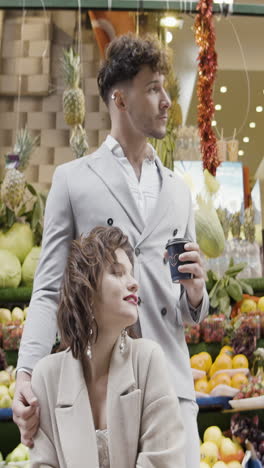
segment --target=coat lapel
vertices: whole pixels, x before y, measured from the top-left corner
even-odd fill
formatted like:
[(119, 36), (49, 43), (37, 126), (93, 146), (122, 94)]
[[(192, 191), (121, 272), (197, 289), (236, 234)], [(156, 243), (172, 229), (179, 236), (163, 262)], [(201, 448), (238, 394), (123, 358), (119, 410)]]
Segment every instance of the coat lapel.
[(109, 370), (107, 415), (109, 436), (109, 448), (111, 468), (118, 468), (123, 467), (130, 468), (134, 468), (136, 464), (136, 460), (140, 427), (141, 413), (141, 390), (137, 388), (133, 367), (132, 352), (132, 341), (129, 337), (127, 341), (127, 347), (125, 353), (121, 354), (119, 350), (120, 341), (118, 340), (114, 349)]
[(154, 212), (153, 211), (147, 222), (145, 228), (140, 237), (138, 241), (138, 244), (142, 243), (162, 221), (167, 212), (169, 208), (169, 203), (171, 199), (172, 187), (172, 182), (173, 174), (165, 170), (162, 164), (158, 158), (156, 158), (156, 162), (162, 179), (162, 184), (161, 189)]
[(93, 155), (87, 157), (87, 164), (97, 175), (101, 179), (118, 202), (122, 207), (139, 232), (141, 234), (145, 226), (144, 221), (133, 197), (128, 187), (118, 163), (113, 156), (107, 145), (103, 144)]
[[(71, 352), (65, 354), (64, 360), (62, 365), (57, 402), (55, 413), (62, 450), (64, 455), (67, 468), (71, 468), (84, 466), (85, 459), (89, 467), (98, 468), (99, 464), (97, 450), (96, 437), (92, 414), (82, 368), (81, 362), (73, 358)], [(83, 448), (85, 448), (85, 456)]]

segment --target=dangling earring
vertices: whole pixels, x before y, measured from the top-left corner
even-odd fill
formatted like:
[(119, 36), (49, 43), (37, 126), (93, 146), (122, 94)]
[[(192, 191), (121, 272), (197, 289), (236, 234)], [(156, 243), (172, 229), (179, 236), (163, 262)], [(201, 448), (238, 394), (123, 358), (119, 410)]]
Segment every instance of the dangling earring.
[[(92, 359), (92, 350), (91, 343), (93, 334), (93, 330), (91, 326), (89, 333), (90, 336), (89, 337), (87, 351), (87, 355), (90, 360)], [(92, 316), (92, 323), (94, 320), (94, 316)]]
[(127, 330), (125, 329), (123, 329), (121, 333), (121, 340), (119, 348), (120, 349), (120, 353), (123, 354), (126, 348), (127, 342), (126, 343), (127, 335)]

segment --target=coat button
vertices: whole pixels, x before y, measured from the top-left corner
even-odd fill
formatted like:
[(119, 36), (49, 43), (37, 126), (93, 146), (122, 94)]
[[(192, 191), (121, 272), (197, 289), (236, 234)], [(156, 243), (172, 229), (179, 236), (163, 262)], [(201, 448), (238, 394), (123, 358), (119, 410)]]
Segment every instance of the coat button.
[(163, 317), (164, 316), (167, 314), (167, 310), (165, 307), (161, 309), (161, 313)]
[(135, 255), (138, 256), (140, 255), (140, 248), (136, 247), (138, 248), (135, 248)]
[(139, 307), (142, 301), (140, 297), (138, 297), (138, 305)]
[(110, 226), (114, 225), (113, 224), (113, 220), (114, 219), (110, 218), (107, 220), (107, 224)]
[(178, 228), (174, 229), (173, 233), (173, 237), (175, 237), (177, 235), (178, 229), (176, 229)]

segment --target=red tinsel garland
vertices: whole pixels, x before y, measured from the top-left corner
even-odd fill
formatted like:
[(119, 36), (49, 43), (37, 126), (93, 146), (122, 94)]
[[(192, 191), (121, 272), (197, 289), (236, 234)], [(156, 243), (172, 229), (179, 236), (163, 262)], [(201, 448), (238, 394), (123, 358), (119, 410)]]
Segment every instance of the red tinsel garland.
[(215, 31), (213, 21), (213, 0), (200, 0), (196, 8), (198, 12), (195, 21), (195, 34), (196, 42), (200, 49), (198, 59), (199, 63), (198, 68), (198, 81), (197, 85), (198, 107), (198, 125), (201, 141), (201, 148), (203, 163), (203, 168), (208, 170), (212, 175), (216, 176), (216, 170), (220, 163), (217, 153), (216, 137), (211, 125), (211, 121), (215, 110), (212, 97), (213, 93), (213, 86), (217, 69), (217, 55), (215, 49)]

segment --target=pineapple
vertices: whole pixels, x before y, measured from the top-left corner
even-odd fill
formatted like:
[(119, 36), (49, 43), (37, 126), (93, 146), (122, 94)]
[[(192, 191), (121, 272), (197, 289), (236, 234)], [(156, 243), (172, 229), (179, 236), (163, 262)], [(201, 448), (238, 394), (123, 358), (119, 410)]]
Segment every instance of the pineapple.
[(89, 147), (87, 140), (86, 130), (81, 126), (83, 125), (77, 125), (73, 130), (70, 141), (70, 145), (76, 158), (78, 158), (82, 157), (86, 154)]
[(75, 51), (71, 48), (68, 50), (63, 50), (63, 56), (62, 63), (65, 83), (66, 85), (66, 89), (63, 94), (63, 106), (64, 118), (66, 122), (69, 126), (81, 125), (83, 123), (85, 115), (85, 99), (84, 94), (82, 90), (79, 86), (80, 82), (80, 56), (74, 52)]
[(30, 154), (34, 149), (40, 139), (37, 137), (33, 139), (27, 129), (21, 129), (18, 133), (12, 156), (7, 154), (7, 166), (12, 160), (16, 162), (15, 167), (7, 169), (1, 188), (1, 195), (2, 201), (10, 210), (14, 211), (19, 206), (23, 199), (25, 190), (26, 182), (25, 176), (23, 172), (28, 166)]

